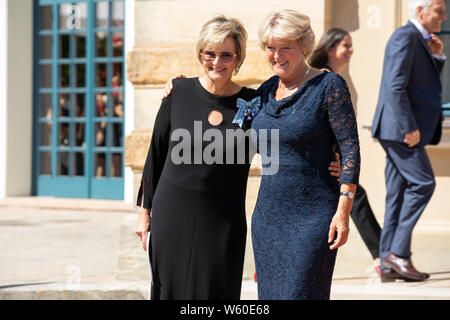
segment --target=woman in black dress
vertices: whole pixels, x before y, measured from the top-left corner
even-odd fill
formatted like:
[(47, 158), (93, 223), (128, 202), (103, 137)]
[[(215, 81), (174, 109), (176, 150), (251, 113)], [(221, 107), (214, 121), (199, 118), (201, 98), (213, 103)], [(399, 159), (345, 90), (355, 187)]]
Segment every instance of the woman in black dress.
[(225, 139), (227, 129), (240, 129), (231, 123), (236, 113), (236, 103), (238, 98), (249, 101), (256, 97), (256, 91), (242, 87), (231, 81), (232, 75), (238, 71), (245, 57), (247, 33), (237, 20), (220, 16), (209, 21), (203, 26), (197, 46), (198, 57), (205, 73), (202, 78), (182, 79), (175, 81), (172, 95), (164, 99), (157, 115), (150, 146), (143, 173), (137, 203), (144, 208), (138, 218), (145, 223), (151, 209), (151, 236), (149, 249), (153, 267), (152, 299), (240, 299), (246, 232), (245, 200), (247, 179), (250, 164), (248, 159), (242, 164), (226, 164), (226, 154), (237, 149), (240, 143), (248, 143), (248, 139), (233, 143), (223, 143), (224, 147), (209, 153), (207, 147), (212, 143), (204, 137), (208, 129), (213, 129)]

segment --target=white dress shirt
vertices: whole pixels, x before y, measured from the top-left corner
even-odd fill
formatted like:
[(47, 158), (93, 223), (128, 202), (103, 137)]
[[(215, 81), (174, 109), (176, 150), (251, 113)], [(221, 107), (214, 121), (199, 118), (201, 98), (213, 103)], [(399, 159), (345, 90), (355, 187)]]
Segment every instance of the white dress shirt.
[[(425, 39), (427, 39), (430, 35), (428, 32), (416, 19), (410, 18), (409, 20), (413, 23), (420, 32), (424, 38)], [(433, 54), (433, 57), (442, 61), (446, 60), (446, 57), (444, 53), (441, 55)]]

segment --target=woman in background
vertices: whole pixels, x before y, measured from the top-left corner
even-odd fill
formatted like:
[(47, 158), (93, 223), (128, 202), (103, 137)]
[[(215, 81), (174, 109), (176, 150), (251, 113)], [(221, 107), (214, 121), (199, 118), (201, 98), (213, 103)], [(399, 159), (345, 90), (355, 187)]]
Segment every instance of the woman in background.
[[(325, 32), (313, 52), (309, 60), (310, 66), (319, 69), (326, 69), (341, 75), (345, 67), (349, 64), (354, 51), (351, 36), (349, 32), (340, 28), (334, 28)], [(352, 219), (368, 249), (373, 259), (375, 271), (380, 275), (379, 245), (380, 241), (381, 229), (374, 215), (368, 200), (365, 189), (359, 184), (357, 188), (351, 214)]]

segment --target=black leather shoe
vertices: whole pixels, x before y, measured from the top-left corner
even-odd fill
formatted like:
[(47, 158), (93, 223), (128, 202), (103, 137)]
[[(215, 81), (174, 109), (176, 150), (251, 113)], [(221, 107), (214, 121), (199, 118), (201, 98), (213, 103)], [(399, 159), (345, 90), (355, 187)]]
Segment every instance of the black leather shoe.
[(427, 275), (423, 273), (416, 270), (412, 263), (411, 258), (404, 258), (397, 256), (391, 252), (390, 252), (386, 258), (384, 259), (383, 264), (386, 268), (388, 268), (394, 271), (401, 276), (406, 280), (415, 281), (423, 281), (427, 279)]
[[(404, 277), (400, 275), (393, 270), (380, 269), (380, 274), (379, 272), (380, 279), (382, 283), (390, 282), (394, 282), (398, 279), (399, 280), (403, 280), (406, 282), (415, 282), (424, 281), (422, 280), (415, 280), (407, 278)], [(425, 279), (429, 278), (430, 275), (426, 273), (421, 273), (426, 277)]]
[(395, 282), (395, 280), (399, 279), (403, 279), (403, 277), (398, 274), (394, 271), (390, 270), (382, 269), (380, 271), (380, 279), (382, 283), (391, 282)]

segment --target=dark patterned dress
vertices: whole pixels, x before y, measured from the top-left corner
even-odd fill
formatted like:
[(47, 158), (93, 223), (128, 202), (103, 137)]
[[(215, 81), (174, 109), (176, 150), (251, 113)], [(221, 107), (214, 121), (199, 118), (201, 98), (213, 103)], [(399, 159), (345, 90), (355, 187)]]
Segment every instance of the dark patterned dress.
[[(256, 116), (252, 124), (253, 129), (279, 130), (279, 171), (275, 174), (265, 175), (265, 155), (261, 154), (263, 162), (263, 174), (257, 202), (252, 218), (252, 237), (257, 274), (259, 299), (281, 299), (285, 300), (298, 299), (329, 299), (332, 278), (337, 250), (330, 251), (328, 240), (329, 226), (338, 206), (340, 186), (335, 177), (330, 175), (328, 168), (333, 156), (333, 145), (337, 143), (341, 154), (341, 183), (358, 183), (360, 163), (359, 145), (356, 120), (349, 93), (345, 80), (334, 73), (325, 72), (308, 81), (291, 96), (279, 101), (275, 100), (275, 92), (280, 80), (276, 75), (264, 83), (259, 90), (262, 101), (262, 109)], [(271, 134), (267, 133), (269, 147)], [(269, 154), (278, 151), (269, 148)]]

